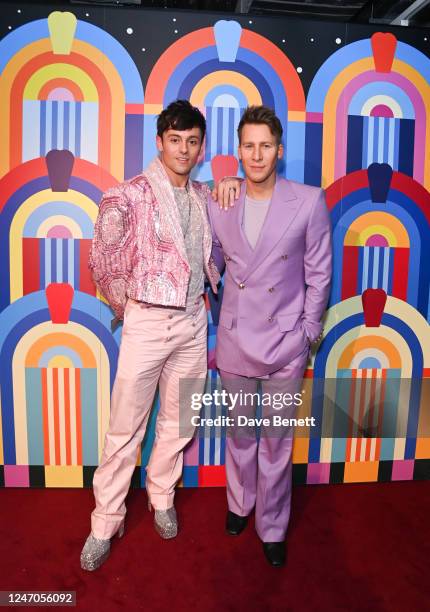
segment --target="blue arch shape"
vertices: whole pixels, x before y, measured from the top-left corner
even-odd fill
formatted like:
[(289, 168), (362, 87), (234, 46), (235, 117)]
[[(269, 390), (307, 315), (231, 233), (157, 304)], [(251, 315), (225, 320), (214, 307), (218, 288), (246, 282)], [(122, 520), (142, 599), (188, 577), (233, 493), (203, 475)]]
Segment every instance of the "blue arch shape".
[(237, 100), (238, 108), (245, 108), (247, 105), (247, 100), (245, 96), (241, 90), (236, 87), (229, 85), (218, 85), (209, 91), (205, 99), (205, 106), (207, 107), (212, 106), (218, 96), (225, 94), (229, 94)]
[[(364, 313), (360, 312), (348, 317), (331, 329), (321, 344), (315, 359), (314, 368), (314, 380), (312, 396), (312, 415), (315, 419), (317, 425), (311, 429), (309, 448), (309, 463), (318, 463), (320, 456), (320, 444), (323, 409), (323, 403), (325, 379), (325, 370), (328, 356), (333, 346), (341, 336), (354, 327), (364, 325)], [(423, 352), (419, 341), (413, 330), (403, 321), (395, 316), (384, 313), (380, 323), (397, 331), (405, 340), (410, 348), (412, 359), (412, 379), (417, 382), (411, 386), (410, 408), (408, 417), (407, 434), (407, 442), (405, 450), (406, 458), (413, 458), (415, 450), (414, 438), (417, 434), (423, 365)]]
[[(196, 51), (184, 58), (182, 62), (175, 68), (171, 75), (164, 91), (163, 103), (165, 107), (170, 102), (178, 98), (178, 92), (182, 84), (189, 74), (204, 64), (214, 61), (218, 63), (218, 58), (217, 51), (215, 46), (210, 46)], [(235, 64), (230, 64), (230, 70), (233, 65)]]
[(76, 368), (82, 368), (83, 366), (81, 358), (79, 354), (74, 350), (62, 345), (58, 345), (57, 347), (52, 347), (46, 350), (42, 355), (39, 363), (39, 367), (47, 367), (51, 359), (57, 356), (64, 356), (68, 357)]
[(47, 19), (43, 19), (38, 19), (22, 25), (9, 33), (0, 41), (0, 72), (2, 72), (7, 64), (16, 53), (20, 51), (25, 46), (43, 38), (50, 38)]
[(332, 54), (322, 65), (317, 72), (310, 86), (307, 98), (307, 112), (323, 112), (325, 97), (333, 81), (340, 72), (351, 64), (359, 60), (373, 55), (370, 39), (364, 39), (347, 45)]
[(77, 20), (76, 38), (84, 41), (100, 49), (110, 60), (117, 70), (124, 85), (126, 103), (131, 103), (140, 104), (144, 102), (144, 96), (143, 87), (140, 75), (136, 65), (126, 49), (119, 41), (106, 31), (92, 24), (85, 21)]
[(402, 41), (397, 41), (395, 57), (416, 69), (426, 80), (428, 84), (430, 81), (430, 61), (428, 57), (416, 48)]

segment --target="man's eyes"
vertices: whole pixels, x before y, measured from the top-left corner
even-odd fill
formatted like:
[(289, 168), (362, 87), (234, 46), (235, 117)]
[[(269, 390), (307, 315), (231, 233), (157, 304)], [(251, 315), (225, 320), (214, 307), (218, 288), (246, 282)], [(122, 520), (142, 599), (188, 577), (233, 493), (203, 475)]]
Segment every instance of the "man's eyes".
[[(176, 138), (171, 138), (170, 137), (169, 142), (173, 144), (178, 144), (180, 141), (180, 139)], [(191, 140), (187, 142), (192, 146), (195, 146), (199, 144), (199, 141), (195, 140)]]

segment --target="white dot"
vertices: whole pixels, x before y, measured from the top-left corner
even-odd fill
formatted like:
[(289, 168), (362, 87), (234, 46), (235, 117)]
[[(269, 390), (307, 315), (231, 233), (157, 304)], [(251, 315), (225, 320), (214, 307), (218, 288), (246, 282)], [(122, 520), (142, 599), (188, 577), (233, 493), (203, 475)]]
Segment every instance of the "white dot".
[(141, 49), (143, 53), (144, 52), (146, 51), (146, 48), (143, 48)]
[(341, 38), (336, 38), (336, 41), (335, 39), (336, 44), (339, 44), (337, 45), (341, 44), (342, 41)]
[(177, 21), (176, 18), (173, 18), (173, 22), (176, 22)]
[(131, 35), (133, 32), (133, 28), (129, 27), (126, 30), (127, 34)]
[(178, 30), (176, 28), (174, 31), (175, 34), (178, 34)]
[(88, 17), (90, 16), (89, 13), (86, 13), (85, 16)]
[(297, 67), (297, 71), (299, 74), (302, 73), (302, 69), (303, 71), (302, 67), (298, 66), (300, 67)]
[(282, 39), (282, 43), (285, 43), (287, 41), (284, 39)]
[(314, 38), (310, 38), (310, 42), (314, 42)]
[(253, 24), (253, 21), (251, 20), (249, 20), (249, 24)]
[(12, 30), (12, 26), (10, 24), (8, 27), (9, 30)]
[(428, 38), (426, 37), (424, 37), (424, 41), (428, 41)]
[(17, 13), (21, 14), (19, 13), (21, 13), (21, 9), (17, 9)]

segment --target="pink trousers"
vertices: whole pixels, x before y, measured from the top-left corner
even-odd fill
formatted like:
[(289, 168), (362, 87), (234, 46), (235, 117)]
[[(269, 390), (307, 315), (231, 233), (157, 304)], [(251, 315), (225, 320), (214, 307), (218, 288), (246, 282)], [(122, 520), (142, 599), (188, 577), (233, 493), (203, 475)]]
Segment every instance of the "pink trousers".
[[(179, 405), (180, 379), (186, 379), (189, 393), (203, 393), (207, 370), (207, 318), (204, 300), (200, 297), (191, 313), (165, 307), (152, 306), (129, 299), (126, 306), (117, 372), (112, 393), (110, 421), (99, 466), (94, 475), (93, 486), (96, 505), (91, 517), (92, 534), (97, 538), (107, 539), (115, 534), (126, 513), (125, 500), (145, 432), (156, 389), (159, 383), (160, 406), (156, 424), (155, 439), (147, 470), (146, 485), (149, 500), (155, 509), (169, 509), (173, 504), (174, 488), (181, 476), (183, 463), (183, 450), (193, 433), (189, 427), (185, 435), (179, 432)], [(181, 419), (190, 424), (192, 415), (191, 402), (181, 401), (181, 410), (189, 410), (189, 418), (181, 412)]]

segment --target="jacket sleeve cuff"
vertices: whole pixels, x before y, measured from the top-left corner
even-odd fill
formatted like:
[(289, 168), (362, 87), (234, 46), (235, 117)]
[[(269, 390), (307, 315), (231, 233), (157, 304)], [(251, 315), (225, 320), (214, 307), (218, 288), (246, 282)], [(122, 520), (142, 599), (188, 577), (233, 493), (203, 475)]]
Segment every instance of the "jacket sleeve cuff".
[(308, 338), (311, 343), (318, 341), (322, 338), (323, 328), (322, 322), (316, 322), (303, 319), (303, 326), (306, 334)]

